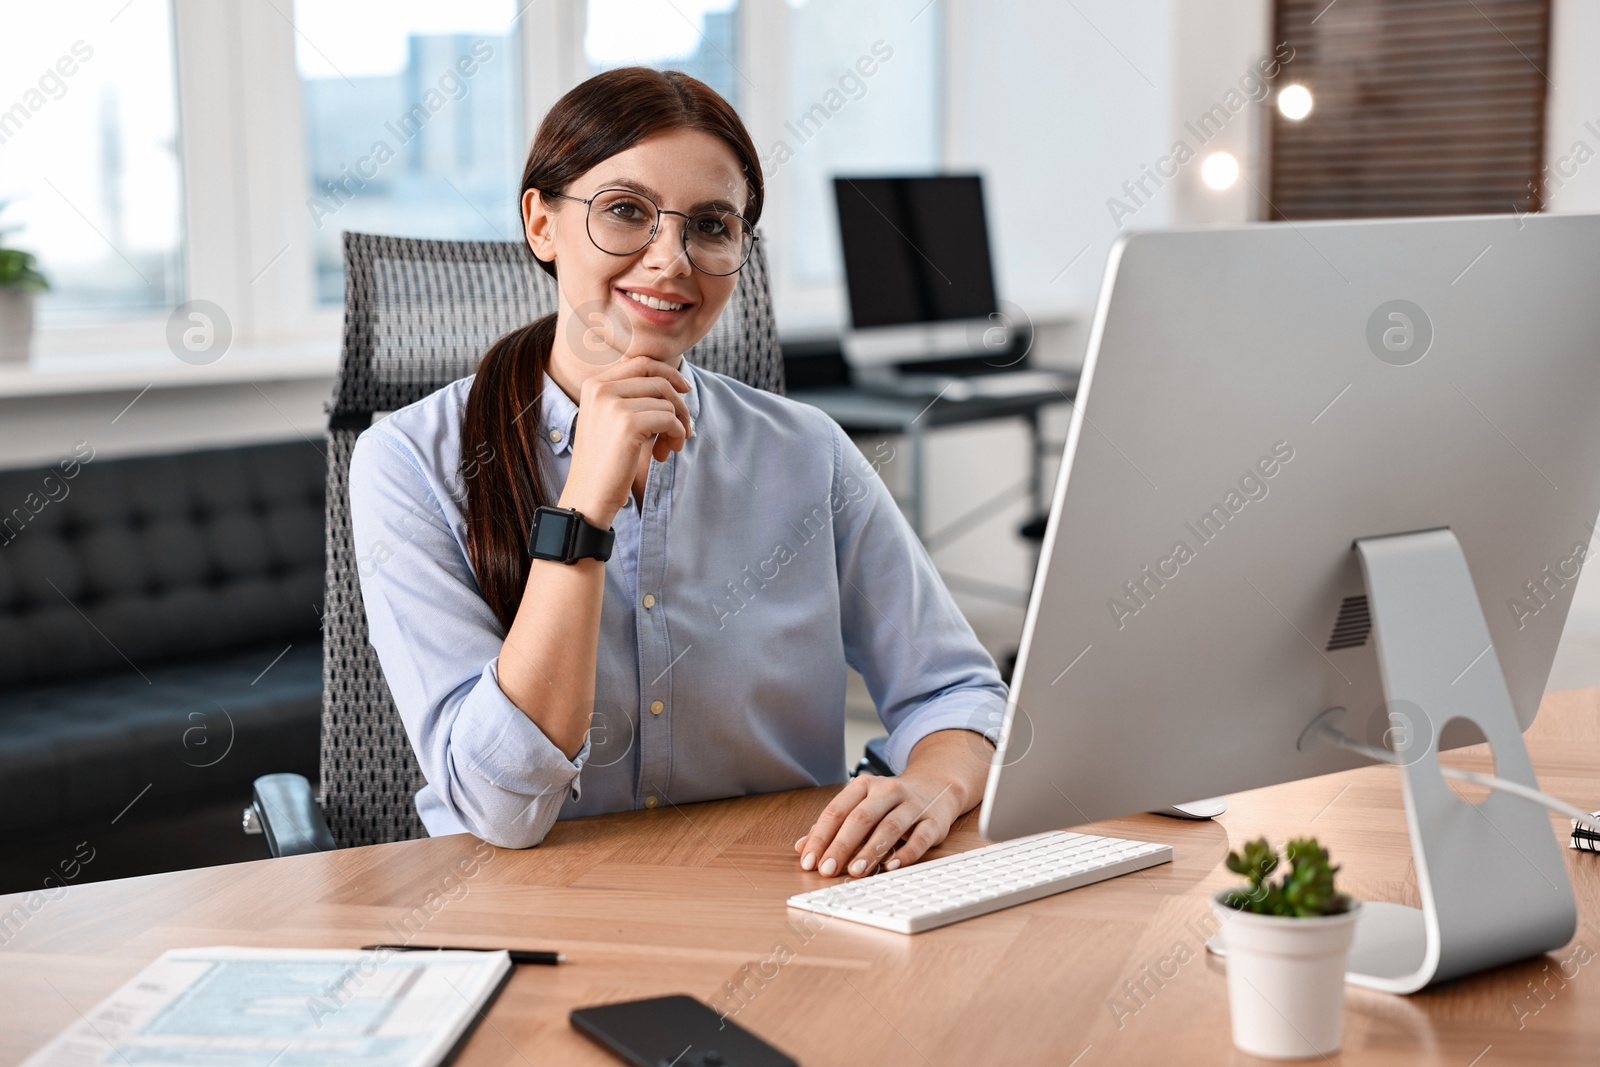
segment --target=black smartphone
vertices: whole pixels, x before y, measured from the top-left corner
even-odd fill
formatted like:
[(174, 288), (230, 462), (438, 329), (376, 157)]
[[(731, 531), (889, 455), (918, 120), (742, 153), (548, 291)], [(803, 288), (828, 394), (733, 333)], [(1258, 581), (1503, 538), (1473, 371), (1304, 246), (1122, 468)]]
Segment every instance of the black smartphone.
[(798, 1062), (691, 996), (673, 995), (571, 1010), (569, 1017), (571, 1025), (635, 1067), (799, 1067)]

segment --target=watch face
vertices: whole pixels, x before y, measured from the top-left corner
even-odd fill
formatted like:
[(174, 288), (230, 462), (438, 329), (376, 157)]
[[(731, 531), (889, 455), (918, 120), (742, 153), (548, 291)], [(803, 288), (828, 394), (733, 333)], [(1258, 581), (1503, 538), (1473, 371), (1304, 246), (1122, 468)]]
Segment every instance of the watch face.
[(533, 555), (553, 559), (564, 559), (566, 554), (567, 535), (573, 518), (562, 513), (542, 510), (536, 515)]

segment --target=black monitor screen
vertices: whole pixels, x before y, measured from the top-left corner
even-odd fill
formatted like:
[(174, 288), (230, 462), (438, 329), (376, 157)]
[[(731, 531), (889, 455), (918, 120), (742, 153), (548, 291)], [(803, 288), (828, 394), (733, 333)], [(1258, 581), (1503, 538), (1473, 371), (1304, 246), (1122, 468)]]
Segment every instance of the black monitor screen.
[(981, 318), (997, 312), (980, 178), (973, 176), (834, 178), (834, 184), (852, 323), (857, 328)]

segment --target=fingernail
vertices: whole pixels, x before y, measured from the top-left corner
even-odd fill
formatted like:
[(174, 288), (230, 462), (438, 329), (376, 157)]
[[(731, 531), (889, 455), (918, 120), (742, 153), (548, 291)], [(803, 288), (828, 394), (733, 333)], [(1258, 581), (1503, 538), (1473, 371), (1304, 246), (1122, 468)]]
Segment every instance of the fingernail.
[(803, 858), (801, 863), (802, 869), (808, 871), (812, 869), (815, 863), (815, 856), (814, 852), (807, 852)]
[(834, 858), (830, 857), (823, 862), (819, 872), (825, 876), (832, 876), (838, 868), (837, 862)]
[(858, 859), (850, 865), (850, 870), (852, 874), (857, 875), (861, 874), (865, 870), (866, 862), (864, 859)]
[(891, 871), (897, 869), (900, 865), (900, 859), (891, 859), (884, 865), (886, 871)]
[(803, 835), (795, 841), (793, 848), (797, 852), (807, 839), (808, 835)]

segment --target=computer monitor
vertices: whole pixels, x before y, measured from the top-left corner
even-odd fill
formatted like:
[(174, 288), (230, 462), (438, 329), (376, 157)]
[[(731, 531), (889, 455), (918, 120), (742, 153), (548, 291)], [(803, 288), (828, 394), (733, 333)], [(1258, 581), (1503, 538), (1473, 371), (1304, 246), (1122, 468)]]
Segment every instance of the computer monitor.
[(980, 177), (976, 175), (835, 177), (834, 185), (851, 320), (840, 344), (848, 361), (857, 369), (887, 368), (895, 364), (944, 358), (967, 358), (1007, 352), (1011, 344), (1011, 327), (998, 314)]
[(1343, 733), (1379, 748), (1403, 748), (1402, 776), (1424, 909), (1367, 906), (1352, 957), (1352, 980), (1397, 992), (1565, 944), (1575, 920), (1570, 889), (1546, 812), (1498, 792), (1469, 813), (1439, 777), (1437, 750), (1488, 738), (1502, 776), (1533, 781), (1520, 734), (1534, 720), (1600, 504), (1600, 215), (1532, 215), (1243, 225), (1138, 233), (1118, 239), (1106, 269), (981, 817), (981, 832), (995, 840), (1338, 771), (1369, 762), (1343, 748), (1317, 744), (1313, 724), (1338, 719)]

